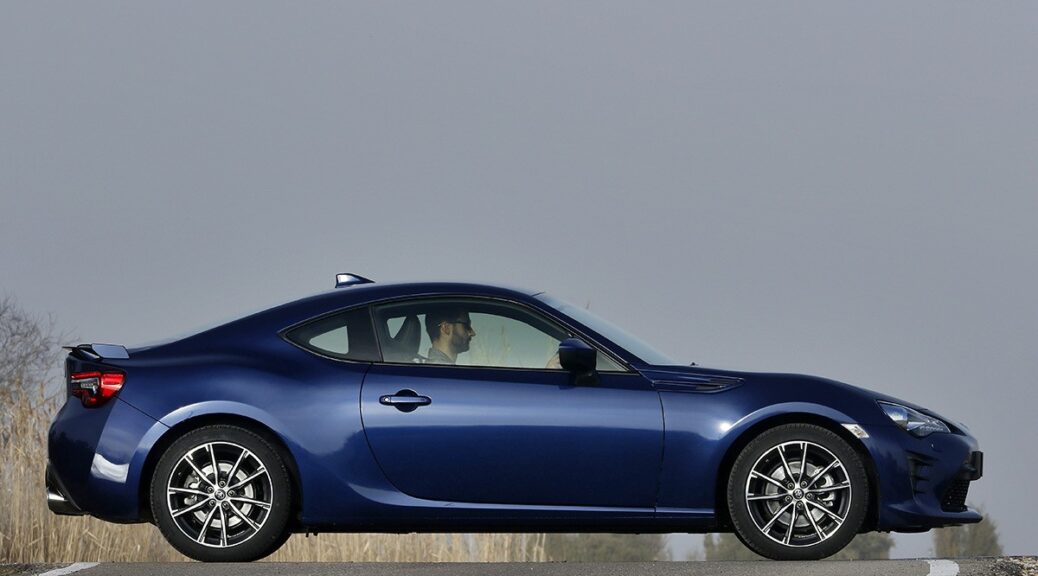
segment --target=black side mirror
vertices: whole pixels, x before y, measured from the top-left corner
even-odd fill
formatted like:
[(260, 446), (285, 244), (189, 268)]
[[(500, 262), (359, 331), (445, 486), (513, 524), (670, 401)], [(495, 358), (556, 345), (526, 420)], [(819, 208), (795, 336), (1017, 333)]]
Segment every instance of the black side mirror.
[(597, 359), (597, 351), (586, 343), (576, 338), (569, 338), (561, 341), (558, 348), (559, 360), (562, 368), (576, 374), (585, 374), (595, 371)]

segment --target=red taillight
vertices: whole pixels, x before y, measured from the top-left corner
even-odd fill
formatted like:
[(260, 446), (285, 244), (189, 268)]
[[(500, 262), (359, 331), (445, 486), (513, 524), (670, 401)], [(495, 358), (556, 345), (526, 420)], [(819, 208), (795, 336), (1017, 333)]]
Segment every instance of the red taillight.
[(119, 392), (125, 382), (125, 374), (117, 372), (104, 372), (95, 371), (89, 372), (74, 373), (70, 375), (70, 391), (74, 396), (79, 397), (85, 407), (94, 407), (102, 405)]

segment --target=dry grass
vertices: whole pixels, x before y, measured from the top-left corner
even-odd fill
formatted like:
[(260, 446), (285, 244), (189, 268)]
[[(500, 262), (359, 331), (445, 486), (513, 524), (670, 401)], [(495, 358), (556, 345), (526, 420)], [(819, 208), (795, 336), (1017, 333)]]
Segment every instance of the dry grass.
[[(44, 382), (26, 382), (23, 373), (4, 375), (0, 390), (0, 454), (3, 464), (0, 468), (0, 563), (41, 563), (87, 561), (128, 562), (182, 561), (187, 560), (166, 543), (156, 527), (147, 524), (117, 525), (86, 517), (56, 516), (47, 509), (44, 494), (44, 471), (46, 459), (46, 433), (50, 422), (64, 398), (46, 394)], [(414, 561), (475, 562), (545, 561), (544, 535), (484, 534), (470, 535), (415, 534), (397, 535), (367, 534), (323, 534), (315, 537), (294, 536), (269, 560), (287, 562), (307, 561), (408, 562)]]

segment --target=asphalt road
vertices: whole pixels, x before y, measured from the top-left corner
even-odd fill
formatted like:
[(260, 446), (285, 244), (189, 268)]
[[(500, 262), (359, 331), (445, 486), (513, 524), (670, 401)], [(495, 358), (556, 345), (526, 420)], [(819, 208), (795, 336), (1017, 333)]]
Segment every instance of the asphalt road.
[(257, 563), (247, 564), (141, 563), (97, 564), (93, 563), (34, 565), (0, 565), (0, 576), (170, 576), (489, 576), (698, 576), (702, 575), (763, 576), (978, 576), (983, 575), (1006, 576), (1038, 576), (1038, 559), (1018, 557), (956, 560), (898, 560), (841, 562), (687, 562), (621, 563), (508, 563), (492, 564), (470, 563), (457, 564), (439, 563), (414, 564), (374, 563)]

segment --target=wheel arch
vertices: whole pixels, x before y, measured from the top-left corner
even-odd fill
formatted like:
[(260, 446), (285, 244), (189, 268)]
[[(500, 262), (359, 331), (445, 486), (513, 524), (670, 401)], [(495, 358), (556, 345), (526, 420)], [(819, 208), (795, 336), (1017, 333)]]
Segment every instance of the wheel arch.
[(870, 493), (865, 520), (862, 526), (862, 532), (873, 530), (877, 524), (880, 499), (878, 474), (871, 454), (864, 444), (837, 421), (822, 415), (805, 412), (793, 412), (768, 416), (754, 423), (742, 431), (729, 446), (720, 463), (715, 484), (715, 507), (718, 526), (725, 529), (730, 529), (732, 525), (727, 503), (727, 491), (728, 479), (735, 461), (744, 448), (755, 438), (766, 430), (785, 424), (814, 424), (835, 433), (848, 443), (862, 459), (868, 477)]
[(175, 441), (186, 433), (205, 426), (218, 424), (238, 426), (257, 434), (272, 445), (283, 459), (289, 474), (292, 490), (292, 511), (290, 521), (290, 529), (299, 526), (303, 500), (302, 485), (297, 464), (293, 455), (282, 437), (265, 424), (255, 419), (237, 414), (223, 413), (208, 413), (186, 419), (169, 428), (155, 443), (149, 450), (141, 471), (140, 482), (138, 489), (140, 510), (142, 519), (154, 523), (154, 518), (150, 506), (150, 487), (155, 468), (164, 453)]

